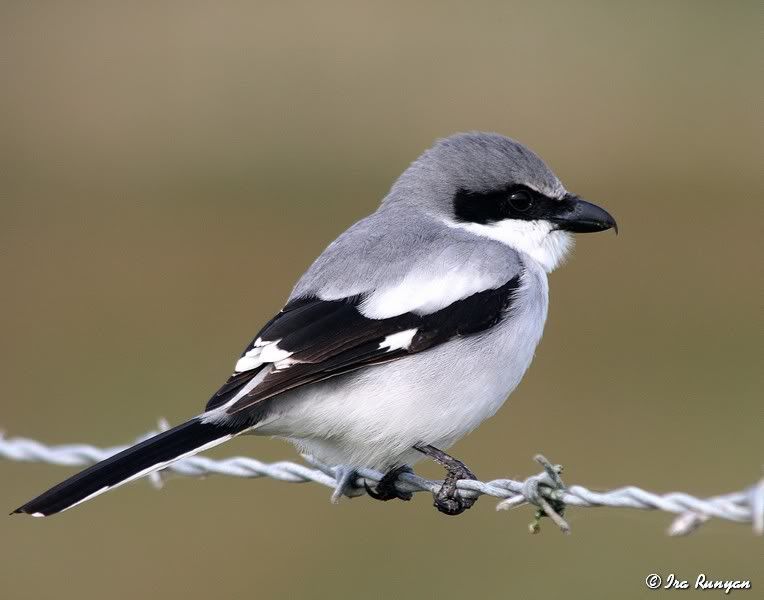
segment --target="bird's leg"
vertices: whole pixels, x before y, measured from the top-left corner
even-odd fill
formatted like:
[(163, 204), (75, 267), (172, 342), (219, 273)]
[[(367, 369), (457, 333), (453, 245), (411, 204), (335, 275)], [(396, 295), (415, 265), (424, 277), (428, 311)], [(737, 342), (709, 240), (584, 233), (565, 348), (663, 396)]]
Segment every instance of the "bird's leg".
[(441, 512), (447, 515), (458, 515), (471, 507), (477, 499), (469, 498), (463, 498), (457, 489), (457, 482), (461, 479), (477, 479), (464, 463), (442, 451), (430, 445), (418, 444), (413, 448), (431, 458), (447, 470), (447, 474), (440, 489), (434, 496), (434, 506)]
[(411, 492), (402, 492), (396, 488), (396, 483), (402, 473), (411, 473), (412, 469), (407, 465), (400, 465), (388, 471), (380, 480), (376, 486), (375, 490), (371, 489), (364, 479), (364, 486), (367, 492), (372, 498), (383, 501), (388, 501), (394, 499), (409, 501), (413, 495)]

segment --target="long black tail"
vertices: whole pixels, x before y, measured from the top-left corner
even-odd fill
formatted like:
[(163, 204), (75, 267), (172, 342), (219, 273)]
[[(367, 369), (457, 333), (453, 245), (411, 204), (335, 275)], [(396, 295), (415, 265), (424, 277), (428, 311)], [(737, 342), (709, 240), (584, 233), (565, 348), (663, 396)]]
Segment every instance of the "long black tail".
[(24, 513), (39, 517), (51, 515), (65, 510), (111, 489), (160, 469), (181, 458), (192, 455), (226, 441), (241, 431), (242, 428), (201, 422), (197, 417), (174, 428), (156, 435), (86, 469), (52, 488), (15, 510), (14, 513)]

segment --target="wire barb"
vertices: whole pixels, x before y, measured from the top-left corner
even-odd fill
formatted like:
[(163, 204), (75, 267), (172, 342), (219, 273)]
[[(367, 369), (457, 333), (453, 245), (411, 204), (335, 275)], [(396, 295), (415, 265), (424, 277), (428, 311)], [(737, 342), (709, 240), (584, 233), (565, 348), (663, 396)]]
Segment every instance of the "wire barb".
[[(523, 480), (499, 479), (489, 481), (461, 480), (456, 484), (459, 491), (466, 499), (485, 495), (500, 499), (496, 510), (506, 510), (529, 504), (538, 508), (529, 529), (534, 533), (540, 531), (540, 519), (547, 517), (556, 524), (563, 533), (570, 533), (570, 526), (563, 516), (569, 507), (605, 507), (659, 510), (677, 515), (666, 532), (671, 536), (690, 535), (709, 519), (714, 518), (740, 523), (751, 523), (755, 534), (764, 536), (764, 479), (743, 491), (702, 499), (683, 493), (657, 494), (632, 486), (606, 491), (593, 491), (578, 485), (566, 486), (561, 477), (562, 467), (551, 463), (541, 454), (534, 458), (544, 470)], [(374, 486), (384, 475), (371, 469), (351, 469), (347, 467), (326, 465), (309, 456), (303, 456), (310, 466), (285, 461), (266, 463), (247, 457), (236, 457), (219, 460), (197, 455), (174, 462), (151, 481), (157, 487), (161, 487), (168, 472), (188, 477), (204, 477), (212, 474), (251, 478), (268, 477), (290, 483), (314, 482), (333, 489), (332, 501), (337, 502), (343, 496), (353, 497), (363, 494), (363, 480)], [(66, 466), (83, 466), (100, 461), (121, 451), (127, 447), (100, 448), (84, 444), (49, 446), (28, 438), (6, 438), (0, 431), (0, 457), (11, 461), (38, 462)], [(401, 492), (437, 492), (443, 482), (425, 479), (413, 473), (403, 473), (395, 484)], [(166, 429), (166, 423), (160, 420), (160, 429)]]

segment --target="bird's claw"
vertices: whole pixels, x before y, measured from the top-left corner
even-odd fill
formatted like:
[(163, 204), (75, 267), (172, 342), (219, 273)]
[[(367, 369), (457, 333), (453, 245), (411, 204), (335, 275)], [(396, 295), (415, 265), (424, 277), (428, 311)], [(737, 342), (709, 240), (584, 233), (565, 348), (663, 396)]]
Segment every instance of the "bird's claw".
[(402, 465), (392, 469), (385, 474), (376, 486), (376, 489), (372, 489), (364, 479), (364, 486), (368, 495), (377, 500), (386, 501), (397, 499), (408, 501), (412, 499), (413, 495), (411, 492), (403, 492), (398, 489), (396, 485), (400, 475), (404, 473), (412, 473), (411, 468), (406, 465)]
[(477, 478), (466, 468), (449, 471), (441, 487), (438, 492), (434, 494), (434, 505), (438, 511), (449, 516), (455, 516), (460, 514), (472, 507), (477, 498), (465, 498), (459, 491), (457, 487), (457, 481), (467, 479), (475, 480)]

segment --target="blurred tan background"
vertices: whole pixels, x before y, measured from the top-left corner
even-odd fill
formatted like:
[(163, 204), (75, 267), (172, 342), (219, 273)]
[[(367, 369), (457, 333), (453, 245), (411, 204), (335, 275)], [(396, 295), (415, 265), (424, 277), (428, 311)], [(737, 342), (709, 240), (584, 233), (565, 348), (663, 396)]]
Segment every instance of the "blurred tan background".
[[(228, 374), (241, 348), (282, 303), (296, 277), (338, 232), (374, 209), (397, 175), (435, 138), (466, 129), (494, 130), (520, 139), (544, 157), (570, 189), (607, 207), (619, 220), (623, 234), (582, 237), (572, 260), (551, 277), (551, 310), (544, 340), (526, 379), (500, 414), (453, 449), (483, 478), (530, 475), (538, 451), (566, 465), (567, 482), (605, 488), (628, 484), (707, 495), (738, 490), (760, 477), (762, 462), (762, 179), (760, 39), (762, 12), (754, 2), (314, 3), (63, 3), (0, 2), (0, 217), (2, 429), (52, 443), (124, 444), (152, 427), (160, 415), (175, 423), (195, 413)], [(424, 494), (408, 504), (357, 499), (330, 506), (325, 488), (212, 477), (206, 480), (172, 479), (160, 493), (141, 481), (53, 519), (1, 518), (0, 594), (9, 600), (49, 598), (342, 598), (346, 597), (639, 598), (651, 595), (642, 583), (648, 573), (754, 580), (750, 598), (762, 588), (762, 543), (744, 526), (713, 521), (689, 539), (666, 538), (667, 514), (610, 510), (569, 510), (574, 534), (565, 538), (547, 522), (541, 536), (528, 536), (529, 509), (497, 514), (489, 498), (456, 520), (439, 515)], [(10, 510), (75, 470), (47, 465), (0, 462), (0, 506)], [(294, 449), (280, 441), (247, 438), (218, 450), (216, 455), (248, 454), (266, 460), (296, 459)]]

